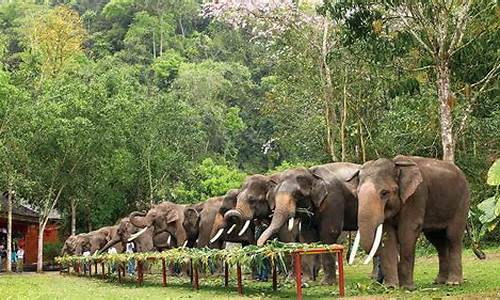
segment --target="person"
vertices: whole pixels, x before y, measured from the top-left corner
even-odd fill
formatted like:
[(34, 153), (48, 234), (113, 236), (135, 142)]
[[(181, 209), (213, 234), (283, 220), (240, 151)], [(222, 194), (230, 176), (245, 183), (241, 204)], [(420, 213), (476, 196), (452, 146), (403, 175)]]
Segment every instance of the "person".
[[(128, 266), (127, 271), (130, 276), (133, 276), (135, 273), (135, 261), (134, 259), (130, 259), (128, 262)], [(133, 242), (129, 242), (126, 246), (126, 252), (127, 254), (134, 253), (134, 249), (135, 249)]]
[(22, 247), (19, 247), (19, 248), (16, 253), (17, 255), (17, 264), (16, 271), (20, 273), (24, 272), (23, 271), (23, 267), (24, 251)]
[[(88, 262), (84, 262), (83, 267), (84, 265), (84, 274), (86, 274), (89, 270), (90, 272), (90, 263)], [(86, 257), (90, 256), (90, 251), (87, 250), (82, 253), (83, 256)]]
[(12, 267), (17, 265), (17, 255), (16, 250), (17, 252), (16, 245), (14, 244), (12, 245), (11, 258), (11, 265)]
[(0, 272), (4, 271), (3, 270), (3, 262), (7, 254), (3, 244), (0, 244)]
[[(108, 249), (108, 254), (117, 254), (117, 251), (115, 247), (112, 247)], [(116, 263), (112, 262), (108, 267), (110, 267), (112, 273), (114, 273), (116, 270)]]
[[(259, 281), (268, 281), (268, 277), (270, 269), (270, 262), (269, 258), (265, 257), (262, 263), (262, 264), (257, 267), (257, 273), (256, 280)], [(268, 226), (266, 223), (259, 220), (256, 221), (255, 234), (256, 241), (265, 230)]]

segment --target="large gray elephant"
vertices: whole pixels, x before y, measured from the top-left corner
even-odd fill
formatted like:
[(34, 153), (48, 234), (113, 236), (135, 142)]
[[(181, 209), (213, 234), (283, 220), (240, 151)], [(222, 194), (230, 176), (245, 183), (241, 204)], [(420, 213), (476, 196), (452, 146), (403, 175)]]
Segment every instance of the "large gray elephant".
[(83, 236), (87, 233), (81, 233), (81, 234), (69, 236), (65, 241), (61, 250), (61, 255), (76, 255), (76, 250), (78, 243), (84, 242), (83, 241)]
[[(273, 190), (275, 206), (273, 217), (270, 225), (257, 241), (257, 245), (262, 245), (282, 228), (288, 221), (288, 228), (292, 229), (295, 223), (293, 219), (308, 220), (308, 228), (317, 233), (320, 242), (331, 244), (336, 243), (343, 230), (357, 230), (357, 209), (356, 186), (347, 181), (360, 169), (359, 165), (348, 163), (332, 163), (309, 168), (301, 168), (289, 169), (282, 173), (276, 186)], [(323, 265), (325, 275), (323, 279), (323, 284), (331, 284), (335, 282), (335, 260), (331, 254), (322, 255)]]
[[(155, 236), (164, 233), (170, 234), (171, 240), (169, 244), (173, 247), (186, 246), (188, 241), (186, 231), (183, 226), (184, 218), (184, 210), (189, 206), (172, 203), (167, 201), (152, 206), (152, 207), (147, 213), (136, 211), (131, 213), (129, 217), (131, 223), (135, 226), (143, 229), (152, 227), (154, 228), (153, 235)], [(147, 231), (141, 230), (141, 234)]]
[[(415, 259), (415, 248), (417, 239), (422, 231), (428, 240), (436, 247), (439, 255), (439, 272), (435, 282), (440, 283), (459, 284), (463, 282), (461, 257), (462, 253), (462, 244), (469, 207), (469, 190), (467, 181), (462, 171), (455, 164), (434, 159), (419, 157), (397, 156), (393, 159), (379, 159), (365, 163), (352, 179), (359, 182), (357, 189), (359, 204), (358, 218), (359, 228), (358, 235), (356, 239), (369, 254), (366, 263), (379, 250), (381, 256), (385, 285), (414, 289), (413, 274)], [(379, 247), (383, 234), (385, 238), (381, 249)]]
[(135, 252), (147, 252), (169, 248), (170, 235), (166, 232), (161, 233), (155, 236), (153, 227), (145, 228), (145, 232), (141, 232), (142, 229), (133, 225), (128, 217), (126, 217), (119, 220), (117, 224), (117, 228), (113, 233), (109, 241), (104, 247), (100, 249), (100, 252), (104, 252), (113, 246), (119, 254), (124, 251), (128, 242), (133, 242), (135, 247)]
[[(244, 224), (242, 228), (237, 235), (244, 234), (247, 229), (253, 225), (252, 220), (258, 220), (264, 223), (269, 223), (275, 207), (275, 196), (274, 192), (277, 185), (281, 179), (284, 173), (278, 173), (269, 176), (257, 174), (248, 176), (243, 183), (235, 203), (234, 208), (227, 210), (224, 215), (224, 219), (227, 224)], [(306, 243), (318, 241), (318, 236), (316, 232), (310, 225), (313, 221), (305, 215), (303, 219), (303, 224), (298, 222), (291, 222), (295, 225), (288, 228), (285, 226), (281, 226), (272, 234), (277, 233), (278, 239), (284, 242), (294, 242), (298, 241)], [(315, 256), (306, 256), (303, 263), (304, 277), (306, 281), (313, 279), (315, 271)]]

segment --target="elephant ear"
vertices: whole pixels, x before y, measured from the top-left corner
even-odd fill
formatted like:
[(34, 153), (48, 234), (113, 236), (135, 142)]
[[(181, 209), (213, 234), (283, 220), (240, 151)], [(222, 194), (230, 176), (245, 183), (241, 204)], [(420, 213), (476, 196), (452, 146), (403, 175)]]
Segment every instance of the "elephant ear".
[(312, 201), (315, 206), (315, 207), (319, 208), (328, 195), (328, 191), (325, 179), (312, 169), (311, 172), (315, 180), (313, 180), (311, 191), (311, 197)]
[(266, 199), (271, 210), (275, 210), (275, 200), (276, 188), (278, 184), (280, 178), (280, 174), (275, 174), (270, 176), (269, 175), (268, 186), (268, 191), (266, 195)]
[(172, 208), (169, 208), (166, 213), (165, 218), (166, 216), (166, 223), (171, 223), (177, 221), (179, 219), (179, 215), (176, 209)]
[(403, 157), (398, 156), (394, 160), (395, 165), (398, 167), (399, 173), (399, 192), (400, 198), (403, 204), (414, 194), (418, 187), (422, 182), (423, 178), (420, 170), (416, 163), (410, 159)]
[(196, 209), (192, 208), (188, 208), (184, 211), (184, 215), (185, 219), (186, 220), (191, 224), (195, 224), (198, 222), (199, 218), (200, 215)]

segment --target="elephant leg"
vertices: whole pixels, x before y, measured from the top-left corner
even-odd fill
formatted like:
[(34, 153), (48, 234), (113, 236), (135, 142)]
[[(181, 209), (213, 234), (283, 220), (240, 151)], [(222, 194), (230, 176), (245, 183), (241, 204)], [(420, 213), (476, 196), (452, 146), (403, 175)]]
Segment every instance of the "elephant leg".
[(385, 285), (389, 287), (399, 287), (398, 268), (398, 253), (399, 253), (397, 236), (395, 228), (392, 226), (386, 226), (385, 228), (386, 236), (383, 242), (383, 246), (380, 252), (380, 260), (382, 272), (384, 279)]
[(302, 262), (303, 278), (304, 282), (313, 281), (314, 279), (314, 269), (315, 255), (305, 255), (303, 256), (302, 257)]
[(426, 232), (425, 235), (429, 241), (436, 249), (438, 253), (439, 259), (439, 271), (437, 276), (434, 281), (434, 282), (438, 284), (445, 284), (448, 278), (449, 268), (449, 242), (444, 231), (435, 231), (433, 232)]
[(448, 261), (449, 265), (449, 271), (447, 280), (447, 284), (456, 285), (463, 283), (462, 260), (462, 243), (465, 230), (465, 223), (462, 221), (466, 218), (462, 217), (462, 220), (457, 222), (459, 224), (450, 224), (447, 230), (447, 236), (449, 243), (449, 257)]
[[(333, 285), (331, 284), (336, 284), (337, 280), (336, 279), (336, 258), (331, 254), (322, 254), (322, 264), (324, 272), (324, 277), (321, 284)], [(341, 233), (341, 226), (332, 226), (328, 224), (322, 224), (320, 232), (320, 240), (325, 243), (330, 244), (336, 243)]]
[(415, 257), (415, 252), (416, 242), (420, 232), (421, 224), (415, 224), (409, 225), (401, 226), (398, 232), (398, 236), (400, 243), (400, 260), (398, 266), (398, 274), (400, 287), (405, 288), (409, 290), (414, 290), (415, 288), (413, 280), (413, 276)]

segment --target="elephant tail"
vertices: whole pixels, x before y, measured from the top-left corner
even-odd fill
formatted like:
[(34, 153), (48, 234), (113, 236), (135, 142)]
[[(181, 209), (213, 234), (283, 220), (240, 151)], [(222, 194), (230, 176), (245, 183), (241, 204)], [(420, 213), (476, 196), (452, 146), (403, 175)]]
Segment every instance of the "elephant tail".
[(479, 248), (479, 243), (475, 241), (472, 230), (471, 225), (469, 219), (466, 223), (466, 231), (470, 239), (472, 247), (472, 249), (475, 255), (481, 260), (487, 259), (486, 258), (486, 254), (480, 249)]

